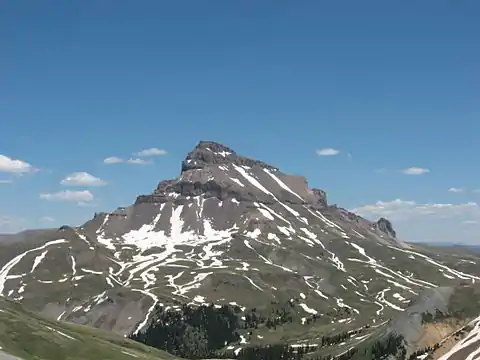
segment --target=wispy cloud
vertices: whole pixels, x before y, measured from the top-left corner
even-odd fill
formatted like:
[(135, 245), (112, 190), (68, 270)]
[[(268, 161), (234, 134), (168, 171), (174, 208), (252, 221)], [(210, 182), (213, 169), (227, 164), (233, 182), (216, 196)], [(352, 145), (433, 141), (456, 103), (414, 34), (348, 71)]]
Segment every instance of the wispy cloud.
[(102, 161), (106, 164), (114, 164), (123, 163), (124, 161), (123, 159), (115, 156), (111, 156), (106, 158)]
[(138, 165), (148, 165), (152, 164), (152, 161), (138, 158), (132, 158), (125, 161), (129, 164)]
[(322, 149), (318, 149), (316, 150), (316, 154), (319, 156), (334, 156), (339, 154), (340, 152), (341, 151), (333, 148), (324, 148)]
[(448, 192), (457, 193), (461, 193), (465, 191), (463, 190), (465, 189), (461, 188), (452, 187), (448, 189)]
[(0, 179), (0, 184), (8, 184), (12, 183), (12, 180), (10, 179)]
[(41, 218), (41, 221), (44, 222), (54, 222), (56, 219), (52, 217), (48, 216), (45, 216)]
[(153, 164), (153, 161), (140, 158), (140, 157), (125, 159), (119, 158), (121, 157), (111, 156), (113, 157), (108, 157), (103, 160), (104, 164), (108, 164), (108, 165), (112, 164), (116, 164), (123, 163), (135, 165), (148, 165)]
[(163, 156), (167, 154), (167, 151), (163, 149), (155, 148), (147, 148), (149, 149), (145, 149), (138, 152), (133, 153), (132, 155), (139, 157), (159, 156)]
[(404, 174), (409, 175), (420, 175), (425, 174), (430, 172), (430, 170), (426, 168), (416, 167), (411, 167), (400, 171)]
[(70, 186), (102, 186), (107, 185), (107, 182), (86, 172), (76, 172), (69, 175), (61, 181), (61, 185)]
[(64, 190), (66, 191), (61, 191), (53, 193), (44, 193), (40, 194), (40, 199), (51, 201), (55, 201), (72, 202), (81, 204), (82, 203), (89, 203), (94, 200), (94, 196), (91, 192), (87, 190), (74, 191), (68, 190)]
[(353, 209), (351, 211), (367, 218), (378, 217), (386, 217), (400, 219), (416, 218), (420, 216), (444, 216), (469, 215), (480, 218), (480, 209), (477, 203), (471, 202), (457, 204), (445, 203), (420, 203), (410, 200), (395, 199), (391, 201), (377, 201), (376, 203), (364, 205)]

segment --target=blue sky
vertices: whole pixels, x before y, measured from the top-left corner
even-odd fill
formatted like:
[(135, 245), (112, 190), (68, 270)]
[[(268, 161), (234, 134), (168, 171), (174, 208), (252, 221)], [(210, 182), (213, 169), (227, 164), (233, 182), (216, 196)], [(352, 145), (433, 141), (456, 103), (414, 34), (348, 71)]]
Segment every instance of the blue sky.
[[(83, 223), (96, 211), (109, 210), (132, 203), (137, 194), (150, 192), (160, 180), (177, 176), (183, 159), (199, 140), (214, 140), (226, 144), (242, 154), (256, 157), (280, 167), (284, 172), (306, 175), (311, 186), (324, 188), (332, 202), (374, 218), (387, 214), (404, 240), (478, 242), (480, 189), (478, 157), (480, 124), (480, 48), (478, 44), (480, 3), (473, 1), (444, 1), (398, 2), (374, 1), (146, 1), (8, 1), (3, 2), (0, 14), (1, 49), (0, 66), (0, 231), (13, 231), (20, 228)], [(147, 164), (104, 164), (105, 157), (146, 160)], [(166, 154), (141, 157), (133, 153), (152, 148), (164, 150)], [(337, 155), (319, 156), (317, 150), (328, 148), (340, 151)], [(93, 183), (97, 186), (69, 186), (74, 182), (81, 184)], [(88, 178), (83, 171), (107, 183)], [(407, 175), (401, 170), (419, 168)], [(82, 206), (68, 199), (84, 200)]]

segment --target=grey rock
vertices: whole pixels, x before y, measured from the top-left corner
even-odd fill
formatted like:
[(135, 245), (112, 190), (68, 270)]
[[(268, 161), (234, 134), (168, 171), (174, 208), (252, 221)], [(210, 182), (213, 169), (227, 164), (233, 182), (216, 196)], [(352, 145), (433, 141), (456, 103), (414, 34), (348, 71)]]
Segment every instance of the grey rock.
[(388, 234), (393, 237), (396, 237), (396, 233), (393, 228), (392, 223), (388, 220), (382, 217), (377, 221), (377, 225), (380, 230), (381, 231)]

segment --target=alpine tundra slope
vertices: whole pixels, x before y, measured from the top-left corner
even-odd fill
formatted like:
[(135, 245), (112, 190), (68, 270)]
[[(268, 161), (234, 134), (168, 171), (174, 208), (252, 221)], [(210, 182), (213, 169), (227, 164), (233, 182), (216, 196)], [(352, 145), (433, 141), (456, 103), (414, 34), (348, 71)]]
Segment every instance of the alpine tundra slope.
[[(309, 187), (304, 177), (285, 174), (275, 167), (260, 161), (241, 156), (224, 145), (202, 141), (185, 157), (178, 178), (160, 182), (151, 194), (138, 196), (134, 204), (108, 213), (99, 213), (80, 227), (63, 226), (59, 229), (33, 230), (0, 237), (0, 294), (48, 317), (101, 328), (123, 335), (144, 333), (154, 325), (151, 320), (164, 313), (185, 311), (185, 304), (195, 307), (211, 304), (217, 309), (224, 305), (234, 306), (240, 322), (238, 341), (227, 341), (219, 351), (231, 351), (230, 357), (238, 356), (244, 348), (282, 342), (297, 348), (310, 344), (309, 348), (317, 353), (337, 355), (366, 346), (382, 336), (400, 335), (406, 350), (406, 356), (438, 343), (466, 325), (473, 332), (463, 349), (478, 347), (476, 317), (480, 312), (476, 286), (480, 279), (479, 257), (465, 249), (414, 245), (399, 240), (390, 222), (383, 217), (374, 223), (336, 205), (328, 205), (325, 191)], [(448, 328), (447, 333), (428, 337), (430, 325), (437, 322)], [(461, 299), (468, 292), (470, 312), (464, 317)], [(341, 341), (325, 341), (325, 335), (342, 334)], [(440, 348), (448, 359), (458, 359), (448, 353), (445, 341)], [(252, 313), (258, 314), (254, 325), (250, 320)], [(461, 348), (460, 344), (451, 349), (452, 353)]]
[(105, 360), (131, 360), (136, 357), (145, 360), (179, 360), (178, 358), (164, 352), (121, 337), (116, 334), (85, 326), (45, 318), (23, 308), (20, 304), (0, 298), (0, 360), (61, 360), (65, 359), (74, 360), (98, 359)]

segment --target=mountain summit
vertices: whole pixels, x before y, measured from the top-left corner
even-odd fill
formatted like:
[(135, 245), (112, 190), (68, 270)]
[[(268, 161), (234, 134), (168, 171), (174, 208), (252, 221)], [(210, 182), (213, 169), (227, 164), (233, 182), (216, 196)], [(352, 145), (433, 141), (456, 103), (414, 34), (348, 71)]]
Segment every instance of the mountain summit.
[[(203, 140), (185, 157), (178, 178), (161, 181), (151, 194), (140, 195), (132, 205), (107, 213), (98, 213), (82, 226), (24, 232), (4, 238), (0, 246), (0, 293), (48, 316), (111, 330), (123, 335), (142, 333), (153, 324), (152, 319), (160, 307), (164, 311), (182, 311), (182, 305), (198, 306), (212, 304), (219, 308), (225, 305), (237, 306), (238, 316), (244, 321), (241, 342), (227, 346), (242, 349), (248, 344), (277, 342), (262, 323), (285, 325), (282, 342), (312, 341), (319, 334), (337, 329), (373, 329), (404, 310), (413, 298), (426, 289), (480, 279), (470, 273), (463, 262), (461, 271), (454, 268), (459, 259), (446, 254), (441, 260), (429, 253), (399, 240), (390, 222), (382, 217), (375, 223), (335, 205), (328, 205), (325, 191), (309, 187), (305, 178), (285, 174), (276, 167), (238, 154), (227, 146)], [(255, 309), (255, 327), (251, 321), (251, 309)]]
[[(309, 226), (307, 218), (313, 216), (323, 220), (315, 211), (324, 210), (330, 216), (342, 218), (353, 216), (345, 210), (328, 206), (325, 191), (318, 189), (310, 189), (305, 178), (298, 176), (285, 175), (275, 167), (263, 162), (239, 155), (235, 151), (224, 145), (209, 141), (201, 141), (187, 156), (183, 162), (180, 176), (176, 179), (161, 181), (152, 194), (139, 196), (136, 201), (136, 206), (143, 203), (164, 204), (162, 210), (167, 212), (170, 206), (183, 206), (180, 216), (183, 221), (182, 229), (192, 229), (195, 235), (203, 234), (205, 221), (212, 225), (213, 229), (233, 231), (240, 234), (247, 227), (261, 234), (262, 228), (269, 232), (270, 240), (276, 237), (290, 237), (296, 233), (290, 222), (285, 220), (293, 215), (300, 226)], [(397, 243), (395, 232), (388, 220), (382, 219), (377, 223), (354, 216), (356, 225), (372, 234), (377, 241)], [(343, 231), (333, 226), (333, 230), (341, 237)], [(235, 224), (238, 228), (232, 229)]]
[(277, 170), (275, 168), (261, 161), (255, 160), (239, 155), (233, 150), (226, 146), (212, 141), (200, 141), (198, 145), (188, 154), (185, 160), (182, 164), (182, 171), (198, 168), (199, 169), (203, 168), (206, 166), (216, 164), (235, 164), (239, 166), (256, 166), (275, 171)]

